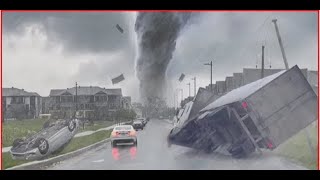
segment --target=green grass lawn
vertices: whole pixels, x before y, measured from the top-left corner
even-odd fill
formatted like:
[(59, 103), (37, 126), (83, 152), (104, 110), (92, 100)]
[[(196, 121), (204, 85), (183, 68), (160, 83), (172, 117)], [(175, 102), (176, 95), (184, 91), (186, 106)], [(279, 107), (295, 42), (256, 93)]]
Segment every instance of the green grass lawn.
[(7, 153), (2, 153), (2, 169), (10, 168), (11, 167), (25, 163), (29, 162), (25, 160), (13, 160), (9, 152), (5, 152)]
[(318, 143), (317, 126), (316, 126), (310, 125), (312, 126), (307, 127), (315, 153), (312, 157), (311, 151), (309, 147), (305, 131), (303, 130), (291, 138), (286, 142), (280, 145), (276, 150), (277, 153), (290, 159), (295, 161), (309, 169), (317, 169), (317, 148)]
[(3, 127), (2, 138), (3, 142), (2, 147), (6, 147), (11, 146), (14, 140), (14, 139), (19, 138), (26, 137), (26, 136), (34, 134), (40, 130), (45, 122), (48, 120), (46, 119), (32, 119), (28, 120), (22, 120), (6, 121), (3, 123)]
[[(106, 130), (108, 131), (100, 131), (95, 133), (91, 135), (81, 137), (73, 138), (70, 142), (61, 152), (50, 155), (48, 158), (54, 157), (63, 154), (65, 154), (90, 145), (103, 140), (110, 137), (111, 130)], [(17, 160), (13, 160), (9, 152), (5, 153), (2, 153), (2, 165), (3, 169), (9, 168), (15, 166), (25, 163), (29, 162), (27, 161)]]
[[(47, 120), (48, 119), (31, 119), (29, 120), (23, 120), (7, 121), (3, 123), (3, 142), (2, 147), (7, 147), (12, 146), (13, 141), (17, 138), (20, 138), (32, 135), (39, 131)], [(82, 126), (79, 128), (78, 133), (86, 131), (93, 131), (113, 125), (115, 123), (112, 121), (95, 121), (94, 120), (93, 125), (90, 125), (86, 124), (84, 130)]]

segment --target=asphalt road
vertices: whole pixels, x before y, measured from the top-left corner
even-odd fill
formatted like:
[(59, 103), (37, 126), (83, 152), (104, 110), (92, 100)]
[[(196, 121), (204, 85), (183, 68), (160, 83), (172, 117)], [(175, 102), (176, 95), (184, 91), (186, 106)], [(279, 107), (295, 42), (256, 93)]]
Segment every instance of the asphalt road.
[(57, 163), (47, 168), (50, 170), (62, 170), (60, 169), (70, 170), (150, 170), (154, 169), (159, 170), (187, 170), (212, 169), (223, 170), (227, 169), (234, 170), (247, 170), (251, 169), (256, 170), (260, 169), (265, 170), (304, 170), (305, 168), (281, 157), (277, 156), (271, 152), (266, 152), (261, 155), (253, 154), (249, 158), (240, 160), (231, 158), (230, 156), (221, 154), (220, 153), (208, 154), (191, 149), (173, 145), (169, 148), (166, 142), (166, 137), (169, 132), (172, 125), (165, 121), (152, 119), (146, 126), (144, 130), (138, 132), (138, 144), (137, 148), (126, 146), (112, 149), (110, 143), (108, 143), (94, 150), (89, 151), (76, 157)]

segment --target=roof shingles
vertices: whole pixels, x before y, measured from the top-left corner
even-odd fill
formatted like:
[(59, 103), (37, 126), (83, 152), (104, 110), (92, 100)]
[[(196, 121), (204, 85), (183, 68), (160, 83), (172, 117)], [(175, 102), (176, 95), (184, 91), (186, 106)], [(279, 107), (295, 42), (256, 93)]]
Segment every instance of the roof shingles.
[(5, 96), (3, 97), (8, 96), (41, 96), (38, 93), (34, 92), (28, 92), (23, 89), (20, 89), (12, 87), (13, 88), (2, 88), (2, 96)]
[[(94, 95), (98, 93), (105, 93), (108, 95), (122, 95), (122, 92), (120, 88), (114, 89), (107, 89), (96, 86), (88, 86), (90, 87), (85, 86), (81, 86), (77, 88), (77, 95)], [(50, 96), (59, 96), (66, 92), (68, 92), (73, 95), (75, 95), (76, 93), (76, 89), (74, 86), (73, 88), (65, 89), (52, 89), (50, 92)]]

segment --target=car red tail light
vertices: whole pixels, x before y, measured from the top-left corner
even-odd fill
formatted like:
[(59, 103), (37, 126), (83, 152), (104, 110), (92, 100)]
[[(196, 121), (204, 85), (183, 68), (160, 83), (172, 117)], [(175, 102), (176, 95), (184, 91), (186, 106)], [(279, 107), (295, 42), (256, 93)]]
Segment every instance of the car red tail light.
[(242, 102), (242, 106), (245, 110), (248, 106), (247, 102), (243, 101), (245, 102)]
[(116, 137), (120, 134), (117, 132), (113, 131), (111, 134), (112, 137)]

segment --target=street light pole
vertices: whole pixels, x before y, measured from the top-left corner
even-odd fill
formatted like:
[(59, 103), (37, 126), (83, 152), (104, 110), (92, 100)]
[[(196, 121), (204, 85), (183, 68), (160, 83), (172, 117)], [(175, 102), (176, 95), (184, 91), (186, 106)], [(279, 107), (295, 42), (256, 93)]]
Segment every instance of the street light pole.
[(176, 108), (176, 90), (174, 93), (174, 103), (173, 104), (175, 110)]
[(212, 60), (210, 63), (206, 63), (203, 65), (209, 65), (211, 68), (211, 72), (210, 81), (211, 93), (212, 91)]
[(194, 79), (194, 98), (196, 95), (196, 77), (192, 78), (193, 81)]
[(190, 96), (190, 83), (186, 84), (189, 86), (189, 98)]
[(181, 102), (183, 99), (183, 89), (181, 87), (180, 91), (181, 89)]

